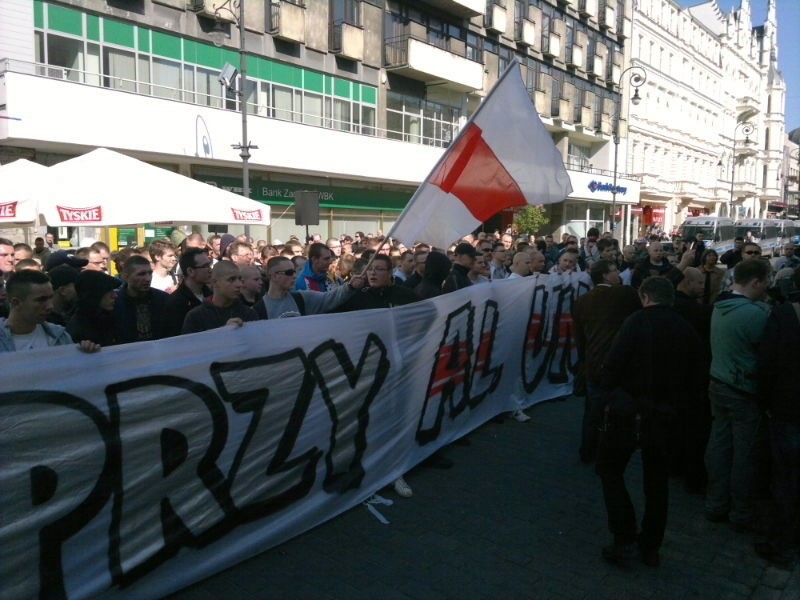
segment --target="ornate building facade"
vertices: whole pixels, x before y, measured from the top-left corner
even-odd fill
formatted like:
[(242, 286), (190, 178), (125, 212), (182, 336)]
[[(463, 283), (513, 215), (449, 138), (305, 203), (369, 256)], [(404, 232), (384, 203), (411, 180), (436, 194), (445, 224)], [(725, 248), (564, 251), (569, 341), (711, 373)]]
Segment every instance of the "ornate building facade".
[(705, 214), (735, 218), (779, 216), (781, 212), (785, 85), (777, 66), (776, 11), (775, 0), (768, 0), (767, 19), (761, 26), (752, 26), (751, 0), (741, 0), (740, 8), (724, 15), (716, 1), (710, 0), (685, 10), (672, 0), (639, 0), (633, 13), (633, 45), (632, 64), (641, 65), (649, 73), (640, 104), (630, 109), (627, 170), (642, 177), (641, 202), (660, 218), (631, 224), (635, 231), (643, 232), (652, 224), (669, 231), (675, 230), (687, 216)]

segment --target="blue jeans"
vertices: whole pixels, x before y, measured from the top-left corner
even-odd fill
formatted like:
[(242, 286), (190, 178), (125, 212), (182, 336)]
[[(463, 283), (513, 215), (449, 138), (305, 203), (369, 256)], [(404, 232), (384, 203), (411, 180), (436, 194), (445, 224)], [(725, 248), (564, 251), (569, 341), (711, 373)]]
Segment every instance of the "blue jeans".
[(754, 474), (760, 436), (764, 433), (762, 414), (753, 397), (724, 384), (711, 380), (709, 387), (709, 395), (713, 419), (710, 436), (705, 455), (705, 461), (708, 474), (708, 484), (705, 506), (706, 513), (716, 515), (727, 514), (731, 522), (748, 525), (752, 523), (754, 512)]

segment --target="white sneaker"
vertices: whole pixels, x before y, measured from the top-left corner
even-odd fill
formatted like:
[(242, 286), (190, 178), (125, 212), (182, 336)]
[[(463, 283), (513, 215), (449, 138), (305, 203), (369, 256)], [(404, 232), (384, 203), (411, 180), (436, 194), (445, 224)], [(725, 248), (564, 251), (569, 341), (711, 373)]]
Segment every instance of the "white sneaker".
[(527, 422), (532, 419), (520, 409), (517, 409), (513, 414), (513, 418), (518, 422), (523, 423)]
[(393, 486), (396, 493), (400, 496), (404, 498), (409, 498), (413, 495), (413, 491), (406, 481), (401, 477), (394, 482)]

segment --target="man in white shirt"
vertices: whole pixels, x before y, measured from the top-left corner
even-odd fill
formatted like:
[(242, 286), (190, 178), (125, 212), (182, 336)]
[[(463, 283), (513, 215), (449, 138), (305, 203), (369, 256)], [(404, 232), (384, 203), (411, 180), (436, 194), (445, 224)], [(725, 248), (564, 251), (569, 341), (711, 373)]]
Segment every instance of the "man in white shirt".
[(149, 247), (149, 251), (153, 267), (151, 285), (152, 288), (171, 293), (177, 288), (178, 282), (174, 272), (175, 267), (177, 263), (176, 248), (171, 243), (159, 240), (154, 240)]
[[(10, 311), (8, 319), (0, 319), (0, 352), (11, 352), (40, 350), (53, 346), (70, 345), (74, 342), (63, 327), (45, 321), (51, 309), (54, 293), (49, 278), (38, 270), (24, 270), (11, 276), (7, 284), (7, 289)], [(78, 345), (83, 352), (95, 352), (100, 350), (100, 346), (87, 340)]]

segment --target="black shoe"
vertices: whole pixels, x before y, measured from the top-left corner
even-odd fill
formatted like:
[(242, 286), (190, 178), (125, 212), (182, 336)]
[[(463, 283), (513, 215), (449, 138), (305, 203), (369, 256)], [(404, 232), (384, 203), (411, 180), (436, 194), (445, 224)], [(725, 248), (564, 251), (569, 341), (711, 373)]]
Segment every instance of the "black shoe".
[(617, 565), (626, 565), (635, 555), (635, 549), (634, 544), (621, 545), (613, 544), (603, 548), (601, 553), (603, 558), (609, 563)]
[(595, 453), (582, 448), (578, 450), (581, 462), (585, 464), (591, 464), (595, 459)]
[(503, 424), (505, 419), (503, 413), (497, 415), (491, 419), (491, 422), (498, 424)]
[(649, 567), (656, 567), (660, 566), (660, 557), (659, 553), (657, 549), (648, 549), (643, 547), (639, 547), (639, 553), (640, 559), (642, 563)]
[(753, 531), (753, 526), (752, 522), (748, 521), (731, 521), (729, 524), (730, 528), (735, 532), (740, 533), (745, 533)]
[(461, 446), (469, 446), (471, 445), (471, 441), (468, 437), (464, 436), (464, 437), (458, 439), (453, 442), (454, 445)]

